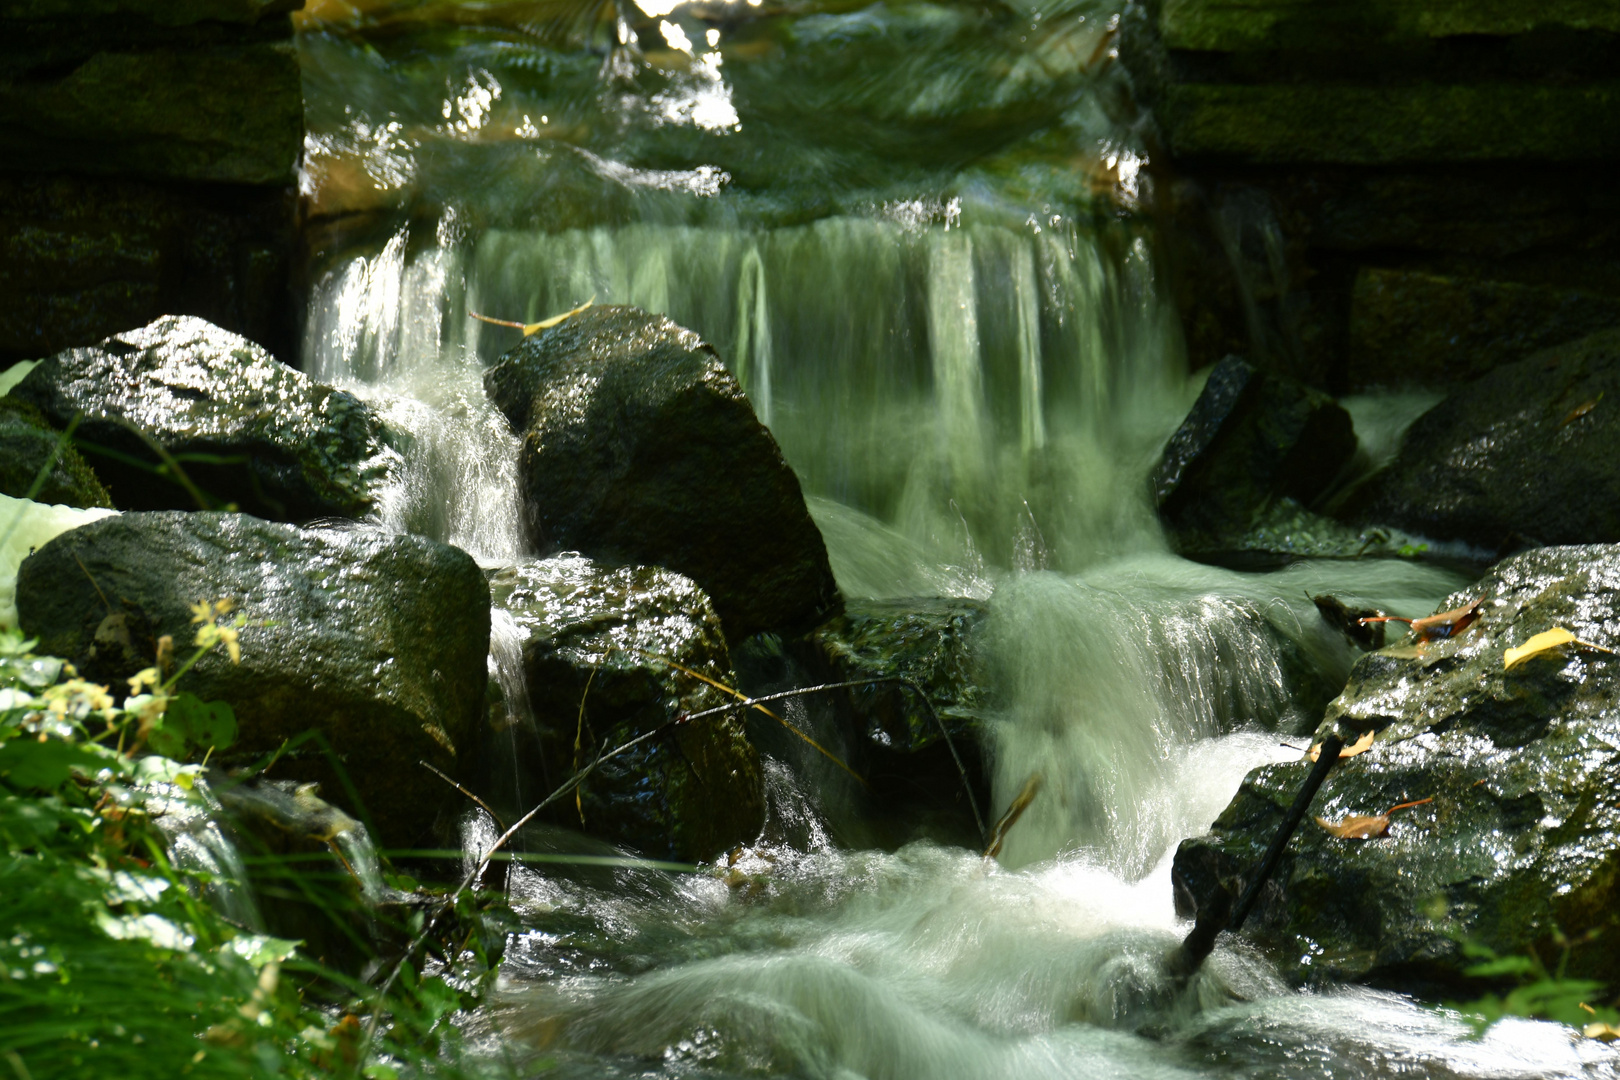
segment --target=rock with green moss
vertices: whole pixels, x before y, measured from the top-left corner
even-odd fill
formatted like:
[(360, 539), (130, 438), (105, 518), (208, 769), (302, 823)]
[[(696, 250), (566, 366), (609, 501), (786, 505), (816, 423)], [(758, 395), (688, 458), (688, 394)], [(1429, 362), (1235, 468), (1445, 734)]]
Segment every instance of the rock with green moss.
[[(37, 409), (20, 400), (0, 395), (0, 493), (17, 498), (31, 498), (37, 502), (87, 508), (110, 508), (112, 504), (105, 488), (71, 443), (62, 441), (62, 433), (51, 427)], [(49, 462), (42, 483), (36, 491), (34, 485)]]
[(1620, 458), (1620, 330), (1608, 330), (1496, 369), (1450, 396), (1411, 424), (1395, 461), (1354, 493), (1342, 514), (1355, 523), (1390, 525), (1437, 540), (1459, 540), (1493, 553), (1541, 544), (1620, 543), (1620, 473), (1613, 467)]
[(239, 632), (240, 664), (217, 647), (182, 676), (178, 689), (232, 705), (241, 731), (235, 746), (213, 756), (214, 764), (247, 764), (295, 740), (271, 771), (270, 777), (319, 781), (328, 799), (374, 825), (386, 845), (408, 847), (430, 841), (435, 816), (457, 793), (418, 764), (422, 760), (455, 774), (474, 743), (486, 693), (490, 596), (481, 569), (461, 550), (425, 539), (367, 530), (308, 530), (238, 514), (157, 512), (113, 516), (65, 533), (24, 560), (18, 576), (17, 601), (21, 628), (40, 639), (39, 652), (72, 659), (82, 673), (123, 693), (123, 680), (153, 662), (159, 637), (171, 636), (178, 659), (188, 659), (195, 631), (192, 604), (229, 599), (246, 620)]
[[(1353, 815), (1384, 815), (1399, 804), (1422, 802), (1390, 814), (1388, 835), (1343, 840), (1307, 817), (1247, 925), (1297, 980), (1348, 979), (1439, 995), (1467, 989), (1470, 944), (1510, 955), (1533, 949), (1546, 961), (1559, 957), (1562, 938), (1573, 942), (1566, 971), (1570, 976), (1612, 980), (1620, 966), (1620, 661), (1608, 649), (1620, 646), (1620, 546), (1544, 548), (1513, 557), (1441, 604), (1445, 610), (1480, 599), (1478, 622), (1453, 638), (1415, 644), (1409, 639), (1360, 659), (1343, 694), (1329, 706), (1320, 734), (1335, 728), (1348, 741), (1375, 732), (1370, 750), (1340, 762), (1317, 796), (1311, 812), (1334, 825)], [(1302, 761), (1253, 771), (1209, 835), (1184, 842), (1175, 858), (1176, 900), (1182, 915), (1191, 915), (1224, 889), (1236, 893), (1260, 858), (1310, 767)], [(1541, 652), (1507, 669), (1503, 653), (1556, 626), (1584, 641)]]
[(758, 837), (764, 821), (764, 796), (760, 761), (739, 714), (725, 713), (686, 723), (677, 718), (734, 701), (703, 678), (735, 686), (725, 638), (709, 598), (689, 579), (660, 568), (635, 566), (610, 568), (573, 554), (501, 568), (489, 582), (499, 617), (520, 656), (541, 749), (537, 780), (549, 791), (603, 751), (662, 728), (662, 733), (595, 770), (579, 789), (580, 797), (560, 804), (552, 819), (653, 857), (703, 861)]
[(1349, 414), (1328, 396), (1280, 376), (1260, 372), (1241, 358), (1229, 356), (1214, 367), (1188, 416), (1167, 443), (1151, 482), (1161, 516), (1179, 547), (1189, 551), (1218, 551), (1235, 544), (1235, 538), (1250, 531), (1270, 507), (1286, 499), (1307, 506), (1324, 494), (1355, 453), (1356, 440)]
[(541, 547), (554, 551), (574, 550), (611, 563), (663, 566), (691, 578), (708, 594), (733, 642), (765, 630), (807, 630), (838, 610), (840, 600), (821, 535), (810, 518), (799, 483), (736, 381), (707, 342), (668, 319), (631, 307), (598, 307), (531, 336), (489, 368), (484, 381), (490, 396), (522, 438), (522, 481)]
[[(875, 812), (948, 819), (966, 839), (976, 838), (972, 799), (981, 813), (988, 809), (990, 793), (985, 751), (989, 743), (989, 679), (974, 637), (987, 612), (984, 603), (966, 598), (917, 598), (897, 600), (851, 600), (844, 614), (817, 629), (811, 640), (832, 681), (875, 680), (837, 693), (863, 740), (861, 759), (853, 763), (863, 772)], [(881, 680), (907, 679), (912, 685)]]
[(351, 394), (316, 383), (247, 340), (198, 318), (166, 316), (143, 328), (115, 335), (95, 346), (67, 350), (39, 363), (11, 392), (11, 396), (36, 407), (50, 423), (61, 426), (80, 416), (76, 437), (120, 508), (141, 510), (231, 507), (271, 519), (300, 522), (329, 517), (364, 517), (374, 509), (378, 488), (389, 480), (399, 456), (385, 442), (385, 428), (373, 408)]

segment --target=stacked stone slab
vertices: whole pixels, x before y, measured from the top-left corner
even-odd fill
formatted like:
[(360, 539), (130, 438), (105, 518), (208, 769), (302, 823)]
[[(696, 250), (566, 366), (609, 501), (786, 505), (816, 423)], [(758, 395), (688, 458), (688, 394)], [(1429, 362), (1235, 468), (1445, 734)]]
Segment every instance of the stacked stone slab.
[(1620, 322), (1620, 190), (1611, 181), (1620, 150), (1620, 7), (1602, 0), (1564, 0), (1532, 5), (1453, 0), (1155, 0), (1141, 8), (1124, 52), (1156, 119), (1171, 174), (1157, 191), (1175, 225), (1167, 254), (1194, 362), (1207, 363), (1233, 351), (1335, 393), (1382, 385), (1452, 386), (1533, 352)]
[(295, 174), (303, 139), (301, 80), (289, 15), (303, 0), (0, 0), (0, 295), (0, 364), (86, 344), (165, 314), (197, 314), (286, 355), (290, 350), (290, 258), (295, 236)]

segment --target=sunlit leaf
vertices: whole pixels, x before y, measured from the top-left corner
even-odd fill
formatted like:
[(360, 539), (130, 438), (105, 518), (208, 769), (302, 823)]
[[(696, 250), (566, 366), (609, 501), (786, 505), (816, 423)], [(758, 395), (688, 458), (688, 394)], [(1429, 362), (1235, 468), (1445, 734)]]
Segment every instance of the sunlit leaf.
[[(1375, 738), (1375, 733), (1372, 729), (1362, 735), (1352, 744), (1342, 747), (1338, 756), (1341, 759), (1357, 756), (1367, 751), (1372, 745)], [(1307, 754), (1308, 760), (1315, 761), (1319, 759), (1321, 744), (1317, 743), (1312, 745)]]
[(1371, 839), (1388, 835), (1391, 814), (1398, 810), (1426, 804), (1433, 801), (1432, 796), (1424, 799), (1398, 804), (1381, 815), (1351, 815), (1336, 823), (1331, 823), (1319, 816), (1314, 819), (1322, 828), (1340, 839)]
[(1533, 636), (1519, 647), (1507, 649), (1504, 653), (1504, 669), (1511, 668), (1527, 659), (1572, 643), (1582, 647), (1612, 653), (1613, 650), (1580, 639), (1567, 629), (1559, 626)]

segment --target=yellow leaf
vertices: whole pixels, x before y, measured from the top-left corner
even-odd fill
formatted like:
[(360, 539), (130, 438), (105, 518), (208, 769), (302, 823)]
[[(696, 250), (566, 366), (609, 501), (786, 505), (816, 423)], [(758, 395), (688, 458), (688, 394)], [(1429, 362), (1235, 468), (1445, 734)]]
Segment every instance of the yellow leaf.
[(1595, 1022), (1585, 1025), (1583, 1033), (1588, 1038), (1610, 1043), (1620, 1040), (1620, 1027), (1602, 1022)]
[[(1356, 740), (1353, 744), (1343, 747), (1338, 755), (1340, 759), (1356, 756), (1368, 750), (1372, 746), (1375, 736), (1375, 731), (1369, 730)], [(1309, 760), (1314, 761), (1318, 760), (1320, 752), (1320, 744), (1314, 744), (1307, 753)]]
[(1510, 668), (1529, 658), (1571, 643), (1587, 648), (1612, 653), (1613, 650), (1579, 639), (1570, 631), (1561, 627), (1556, 627), (1530, 637), (1522, 646), (1507, 649), (1504, 654), (1504, 669)]

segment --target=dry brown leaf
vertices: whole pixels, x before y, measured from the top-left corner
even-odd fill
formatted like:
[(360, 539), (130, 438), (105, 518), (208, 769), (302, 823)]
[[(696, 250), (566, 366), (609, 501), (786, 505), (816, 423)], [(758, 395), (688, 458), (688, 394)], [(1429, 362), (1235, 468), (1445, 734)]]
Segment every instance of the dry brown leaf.
[(1329, 833), (1341, 839), (1371, 839), (1388, 835), (1391, 814), (1398, 810), (1429, 803), (1434, 800), (1430, 797), (1420, 800), (1398, 804), (1383, 814), (1375, 815), (1353, 815), (1333, 824), (1320, 817), (1315, 818), (1316, 822)]
[(1483, 599), (1483, 595), (1458, 608), (1415, 620), (1394, 616), (1384, 616), (1360, 618), (1357, 622), (1362, 625), (1395, 621), (1408, 623), (1415, 638), (1420, 642), (1453, 637), (1459, 634), (1478, 618), (1478, 609)]
[[(1369, 730), (1360, 737), (1352, 744), (1343, 747), (1338, 755), (1340, 759), (1356, 756), (1367, 751), (1372, 746), (1375, 736), (1375, 731)], [(1319, 759), (1321, 744), (1319, 743), (1311, 746), (1307, 753), (1308, 760), (1315, 761)]]
[(1590, 399), (1578, 405), (1567, 414), (1560, 424), (1560, 429), (1591, 412), (1604, 396), (1601, 392), (1596, 398)]
[(1579, 639), (1568, 629), (1561, 627), (1555, 627), (1532, 636), (1521, 646), (1504, 650), (1504, 669), (1511, 668), (1525, 660), (1571, 643), (1587, 648), (1612, 653), (1613, 650)]

